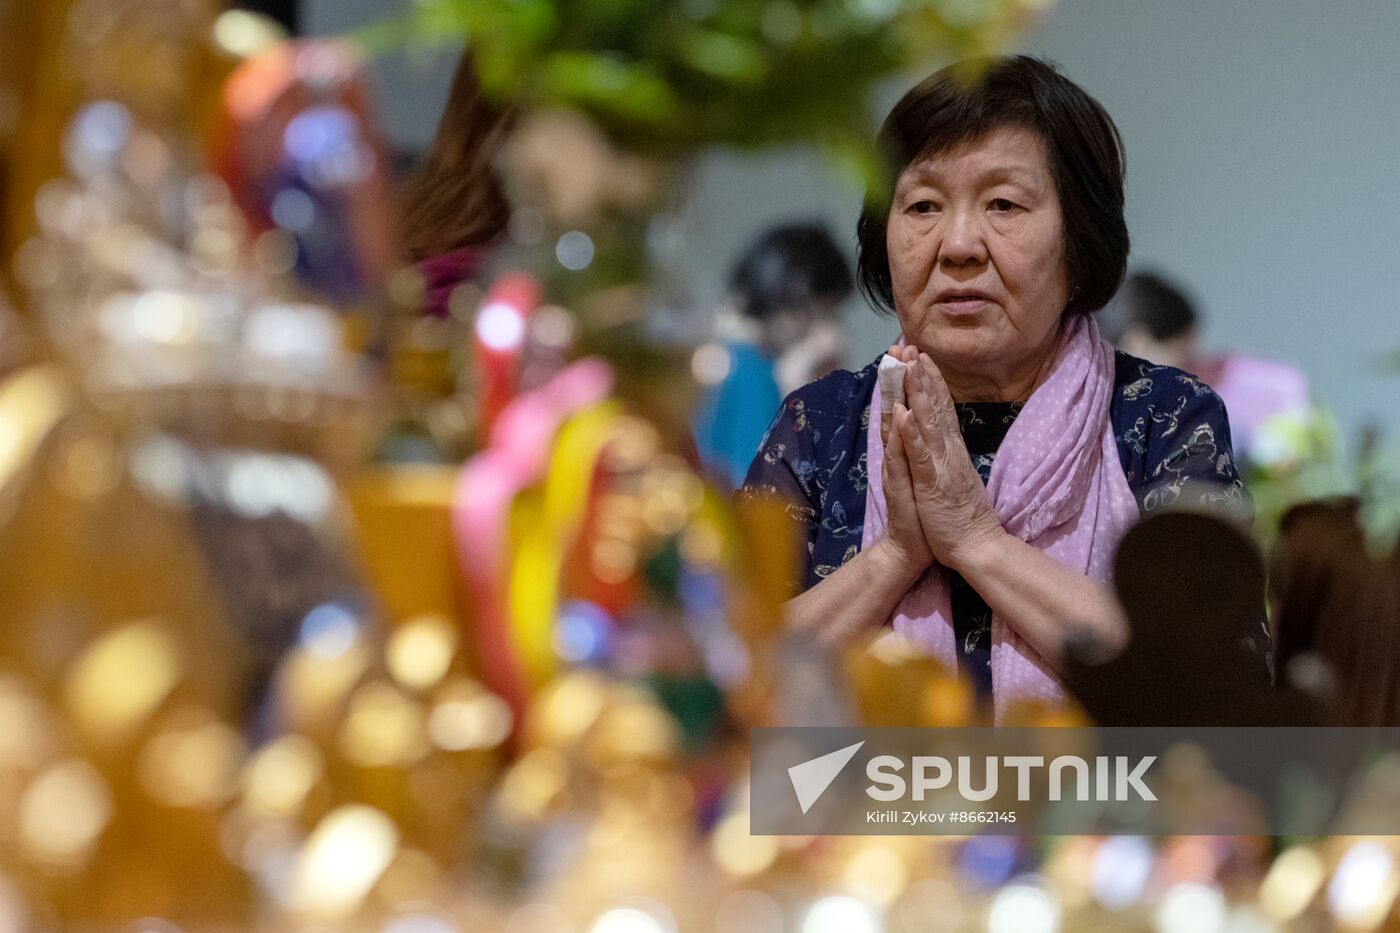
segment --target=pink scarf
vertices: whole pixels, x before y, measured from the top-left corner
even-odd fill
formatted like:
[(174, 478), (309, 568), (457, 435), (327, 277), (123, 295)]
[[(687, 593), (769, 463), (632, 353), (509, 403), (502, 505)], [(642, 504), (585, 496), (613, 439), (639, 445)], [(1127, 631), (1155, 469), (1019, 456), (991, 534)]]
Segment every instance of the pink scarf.
[[(1097, 581), (1109, 582), (1113, 555), (1122, 536), (1138, 518), (1138, 506), (1122, 470), (1109, 416), (1109, 405), (1114, 389), (1114, 353), (1089, 315), (1075, 314), (1065, 322), (1053, 369), (1031, 395), (1005, 437), (993, 465), (986, 491), (1004, 530)], [(993, 613), (991, 661), (995, 721), (1001, 722), (1010, 704), (1024, 699), (1058, 706), (1064, 700), (1063, 688), (1039, 656), (1015, 631), (1014, 621)], [(957, 663), (948, 581), (943, 567), (935, 563), (900, 601), (892, 615), (893, 628), (953, 670)], [(880, 391), (877, 383), (870, 407), (867, 444), (868, 486), (862, 547), (869, 547), (885, 530), (887, 514), (882, 484), (884, 447), (880, 434)]]

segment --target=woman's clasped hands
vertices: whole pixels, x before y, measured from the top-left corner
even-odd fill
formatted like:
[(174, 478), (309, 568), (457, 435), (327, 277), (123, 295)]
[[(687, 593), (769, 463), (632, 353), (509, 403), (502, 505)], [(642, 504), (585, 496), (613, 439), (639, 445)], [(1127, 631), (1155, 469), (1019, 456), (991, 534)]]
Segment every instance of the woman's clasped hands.
[(908, 407), (897, 402), (881, 427), (885, 443), (883, 470), (887, 513), (886, 547), (900, 560), (921, 570), (934, 561), (959, 571), (1005, 535), (964, 445), (949, 388), (930, 357), (911, 346), (890, 348), (889, 354), (906, 363), (904, 382)]

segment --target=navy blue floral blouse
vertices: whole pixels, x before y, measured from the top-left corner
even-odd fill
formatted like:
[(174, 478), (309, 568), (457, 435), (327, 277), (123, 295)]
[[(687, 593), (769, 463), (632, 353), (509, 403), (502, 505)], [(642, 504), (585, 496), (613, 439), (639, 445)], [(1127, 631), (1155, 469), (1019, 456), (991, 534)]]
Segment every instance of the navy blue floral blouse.
[[(859, 371), (836, 371), (788, 395), (773, 421), (736, 498), (779, 495), (807, 545), (793, 582), (799, 591), (810, 588), (860, 552), (869, 470), (866, 453), (869, 410), (879, 358)], [(1245, 515), (1250, 508), (1233, 457), (1226, 410), (1219, 396), (1206, 384), (1182, 370), (1153, 364), (1120, 352), (1116, 354), (1115, 392), (1110, 407), (1110, 418), (1126, 479), (1144, 514), (1163, 507), (1193, 505), (1222, 506)], [(983, 694), (990, 690), (990, 607), (956, 573), (951, 582), (955, 633), (959, 642), (961, 667)], [(1022, 403), (960, 403), (955, 406), (972, 463), (986, 484), (1001, 441), (1019, 413)]]

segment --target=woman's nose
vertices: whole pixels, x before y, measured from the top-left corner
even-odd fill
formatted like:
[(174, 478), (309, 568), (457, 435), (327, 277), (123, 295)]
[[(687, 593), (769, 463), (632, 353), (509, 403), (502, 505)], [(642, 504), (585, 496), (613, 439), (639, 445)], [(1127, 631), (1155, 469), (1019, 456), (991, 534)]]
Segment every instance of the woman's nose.
[(986, 241), (980, 218), (972, 211), (953, 211), (948, 218), (939, 252), (939, 262), (958, 266), (983, 263), (987, 261)]

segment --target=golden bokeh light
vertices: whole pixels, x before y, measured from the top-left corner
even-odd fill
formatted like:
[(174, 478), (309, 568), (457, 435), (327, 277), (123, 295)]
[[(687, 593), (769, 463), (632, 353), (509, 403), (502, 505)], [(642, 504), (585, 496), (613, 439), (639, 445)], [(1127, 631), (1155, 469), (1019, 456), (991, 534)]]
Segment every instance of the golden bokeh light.
[(531, 822), (542, 818), (555, 798), (567, 785), (568, 766), (562, 754), (552, 748), (538, 748), (526, 754), (507, 771), (500, 790), (499, 804), (504, 815), (519, 822)]
[(68, 675), (65, 693), (66, 706), (75, 723), (93, 738), (112, 743), (120, 742), (155, 711), (175, 686), (181, 673), (180, 657), (168, 632), (156, 622), (148, 620), (126, 625), (95, 641), (77, 661)]
[(600, 675), (587, 671), (575, 671), (565, 675), (546, 687), (536, 701), (534, 715), (531, 720), (532, 740), (547, 745), (568, 745), (575, 741), (594, 724), (605, 707), (607, 695), (607, 683)]
[(284, 698), (289, 724), (294, 728), (308, 730), (317, 729), (334, 720), (346, 697), (367, 671), (373, 657), (369, 648), (358, 640), (347, 649), (332, 657), (319, 655), (302, 647), (293, 650), (284, 662), (278, 677), (279, 691)]
[(779, 854), (777, 837), (751, 835), (749, 828), (749, 815), (745, 810), (727, 815), (715, 829), (711, 837), (711, 849), (716, 862), (726, 872), (737, 877), (749, 877), (767, 870), (776, 860)]
[(19, 829), (21, 849), (30, 860), (50, 869), (78, 869), (87, 861), (112, 815), (111, 795), (101, 775), (87, 762), (77, 759), (57, 763), (37, 777), (26, 790), (20, 802)]
[(858, 847), (845, 864), (842, 874), (843, 885), (854, 895), (864, 901), (885, 907), (893, 903), (907, 886), (909, 879), (906, 861), (896, 850), (894, 842), (871, 842)]
[(300, 811), (309, 793), (323, 777), (325, 760), (316, 745), (304, 736), (293, 734), (280, 737), (256, 752), (247, 762), (242, 775), (243, 805), (250, 816), (259, 819), (274, 819), (292, 817)]
[(349, 761), (365, 767), (407, 767), (422, 759), (429, 751), (423, 707), (390, 684), (380, 681), (372, 681), (359, 688), (352, 697), (340, 734), (339, 747)]
[(647, 691), (635, 688), (625, 688), (617, 690), (617, 696), (600, 717), (592, 743), (592, 752), (596, 764), (605, 769), (611, 764), (644, 762), (659, 763), (672, 759), (679, 750), (680, 736), (676, 721)]
[(1316, 850), (1307, 845), (1295, 845), (1282, 853), (1274, 862), (1259, 889), (1259, 904), (1269, 916), (1281, 922), (1288, 922), (1300, 914), (1316, 896), (1325, 878), (1326, 868)]
[(0, 674), (0, 772), (36, 768), (54, 751), (56, 725), (48, 709), (17, 675)]
[(390, 635), (386, 649), (386, 660), (391, 674), (403, 686), (411, 690), (425, 690), (437, 684), (448, 671), (458, 644), (457, 628), (445, 615), (430, 614), (419, 616), (404, 623)]
[(485, 749), (497, 746), (509, 736), (513, 720), (509, 706), (500, 698), (483, 690), (472, 696), (447, 698), (433, 708), (428, 721), (428, 733), (434, 744), (447, 751), (460, 751), (470, 749)]
[(229, 800), (238, 789), (238, 772), (245, 750), (241, 735), (205, 710), (182, 711), (169, 729), (158, 733), (145, 744), (139, 759), (139, 774), (143, 788), (152, 799), (174, 807), (215, 808)]
[(332, 811), (318, 824), (297, 857), (291, 885), (291, 902), (296, 909), (311, 915), (333, 918), (346, 916), (358, 907), (393, 860), (399, 848), (399, 833), (393, 821), (381, 811), (365, 805), (351, 804)]

